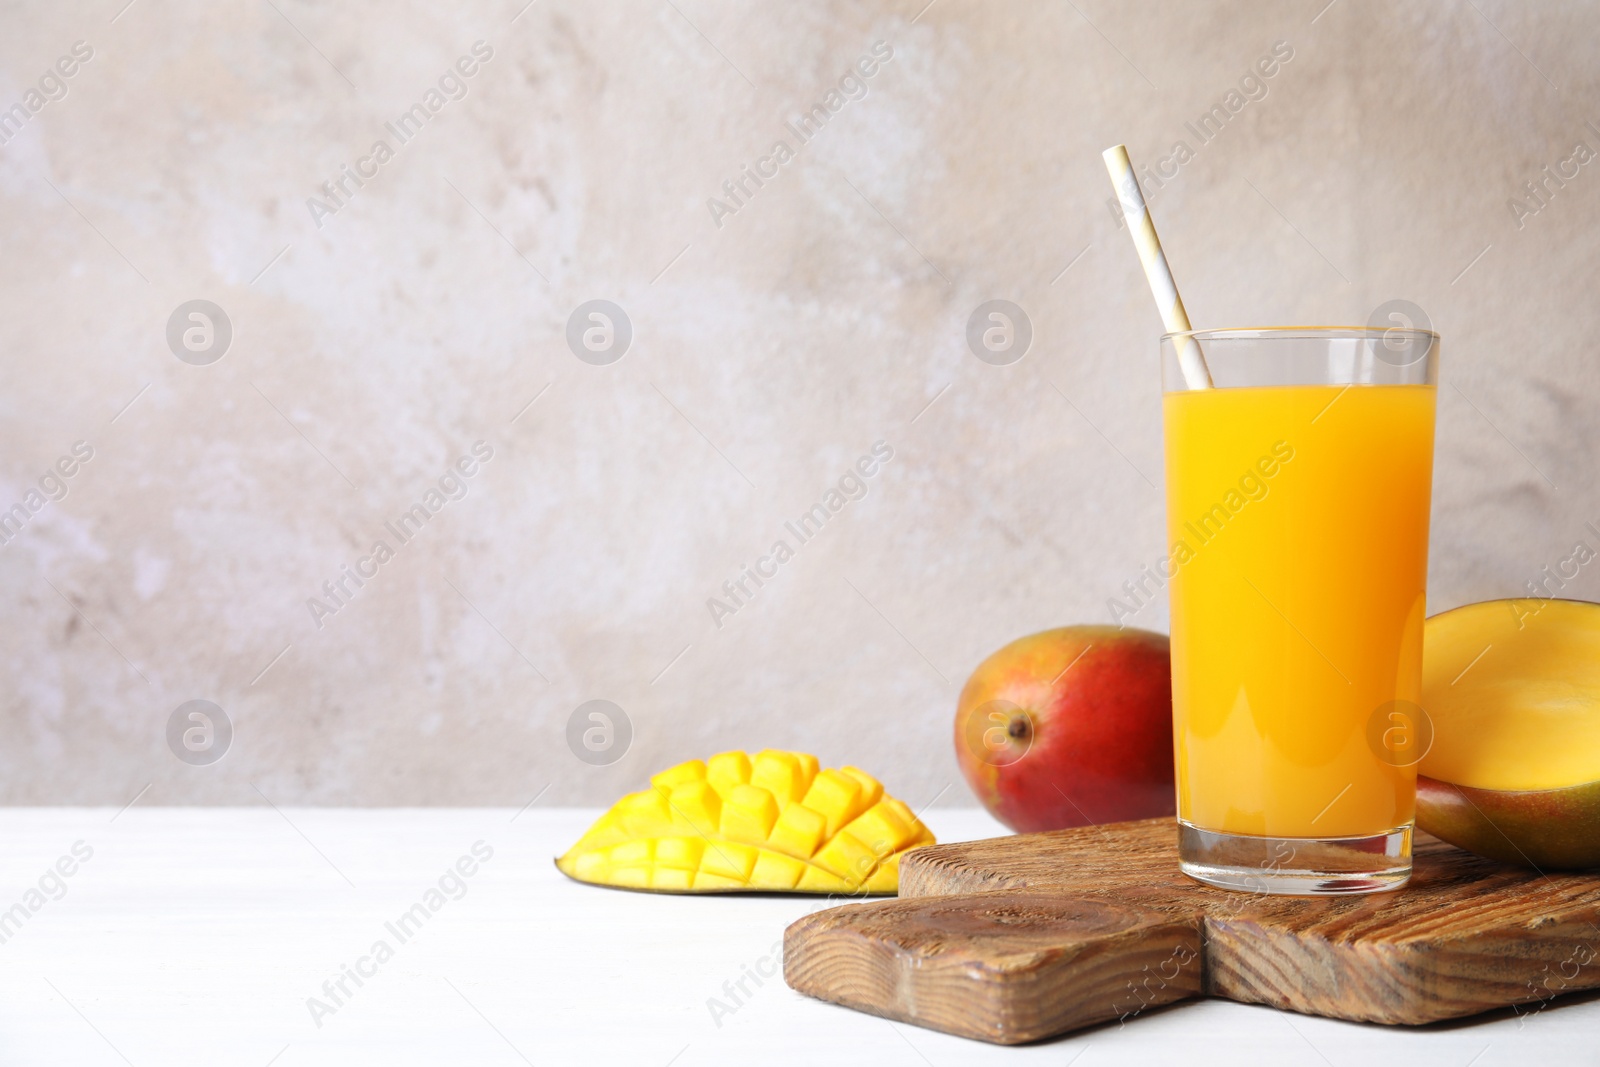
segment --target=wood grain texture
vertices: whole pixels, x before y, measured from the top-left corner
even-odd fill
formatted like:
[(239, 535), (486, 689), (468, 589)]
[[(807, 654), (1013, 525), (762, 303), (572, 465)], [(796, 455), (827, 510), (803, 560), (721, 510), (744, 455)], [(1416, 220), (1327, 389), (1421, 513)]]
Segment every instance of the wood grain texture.
[[(850, 1007), (925, 1026), (931, 1018), (944, 1031), (1003, 1044), (1024, 1042), (1118, 1017), (1132, 1010), (1201, 994), (1199, 916), (1184, 921), (1158, 911), (1099, 898), (1003, 891), (974, 895), (900, 900), (869, 908), (845, 906), (812, 915), (790, 926), (785, 934), (784, 973), (790, 987)], [(1139, 994), (1129, 987), (1128, 975), (1148, 967), (1171, 977)]]
[[(1175, 822), (1167, 818), (923, 848), (903, 857), (899, 901), (836, 908), (792, 925), (785, 939), (785, 977), (801, 992), (940, 1030), (1002, 1042), (1030, 1040), (1199, 993), (1330, 1017), (1385, 1023), (1423, 1024), (1600, 986), (1600, 875), (1550, 874), (1502, 866), (1418, 834), (1413, 880), (1399, 892), (1327, 898), (1265, 896), (1212, 889), (1182, 876), (1177, 867)], [(995, 917), (1024, 899), (1031, 910), (1026, 933), (1008, 931)], [(1198, 943), (1197, 965), (1180, 966), (1186, 930)], [(1084, 917), (1113, 915), (1128, 925), (1095, 925)], [(1045, 920), (1051, 908), (1061, 909), (1062, 921)], [(1038, 961), (1021, 967), (1018, 952)]]

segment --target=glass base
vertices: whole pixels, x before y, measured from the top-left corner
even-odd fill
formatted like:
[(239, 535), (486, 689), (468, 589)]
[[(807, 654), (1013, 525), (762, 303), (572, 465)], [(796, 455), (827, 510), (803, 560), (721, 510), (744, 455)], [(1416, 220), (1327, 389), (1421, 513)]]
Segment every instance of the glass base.
[(1240, 835), (1202, 829), (1179, 819), (1179, 854), (1182, 873), (1207, 885), (1234, 891), (1274, 895), (1336, 895), (1391, 891), (1405, 885), (1412, 873), (1412, 829), (1409, 825), (1373, 835), (1357, 837), (1301, 838)]

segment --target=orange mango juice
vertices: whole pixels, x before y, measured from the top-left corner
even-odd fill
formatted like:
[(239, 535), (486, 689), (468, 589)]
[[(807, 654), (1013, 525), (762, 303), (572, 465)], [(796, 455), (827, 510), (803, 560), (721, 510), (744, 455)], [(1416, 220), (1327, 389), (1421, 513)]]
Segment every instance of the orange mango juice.
[(1413, 708), (1419, 699), (1436, 390), (1424, 385), (1297, 385), (1221, 388), (1169, 393), (1164, 398), (1172, 651), (1174, 734), (1179, 818), (1204, 829), (1244, 835), (1321, 838), (1373, 835), (1408, 825), (1414, 817), (1415, 768), (1380, 758), (1368, 730), (1398, 700)]

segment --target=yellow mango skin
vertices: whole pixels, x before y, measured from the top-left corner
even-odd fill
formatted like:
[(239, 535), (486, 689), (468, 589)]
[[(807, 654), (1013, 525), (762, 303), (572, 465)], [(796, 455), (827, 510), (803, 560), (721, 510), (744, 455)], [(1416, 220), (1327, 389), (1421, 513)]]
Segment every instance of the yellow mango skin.
[(909, 849), (935, 843), (934, 837), (904, 803), (886, 794), (878, 781), (855, 767), (820, 770), (816, 757), (803, 753), (766, 750), (758, 753), (724, 752), (705, 760), (690, 760), (652, 775), (651, 788), (625, 796), (597, 820), (573, 847), (555, 861), (558, 869), (575, 880), (593, 884), (670, 893), (777, 892), (870, 895), (891, 895), (897, 892), (899, 858)]

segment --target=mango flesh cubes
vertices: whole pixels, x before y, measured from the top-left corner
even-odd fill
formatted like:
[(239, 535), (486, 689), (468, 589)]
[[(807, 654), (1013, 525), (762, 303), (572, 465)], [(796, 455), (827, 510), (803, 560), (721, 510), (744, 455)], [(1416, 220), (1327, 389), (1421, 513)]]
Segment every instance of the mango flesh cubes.
[(820, 770), (814, 755), (766, 749), (753, 757), (737, 750), (683, 763), (652, 776), (651, 788), (619, 799), (555, 865), (575, 881), (665, 892), (769, 891), (815, 893), (894, 894), (897, 890), (899, 857), (911, 848), (935, 843), (933, 836), (903, 802), (885, 794), (880, 782), (854, 767)]

